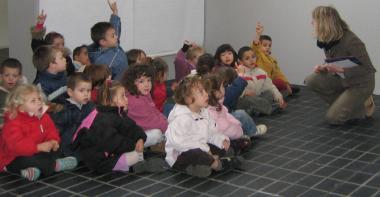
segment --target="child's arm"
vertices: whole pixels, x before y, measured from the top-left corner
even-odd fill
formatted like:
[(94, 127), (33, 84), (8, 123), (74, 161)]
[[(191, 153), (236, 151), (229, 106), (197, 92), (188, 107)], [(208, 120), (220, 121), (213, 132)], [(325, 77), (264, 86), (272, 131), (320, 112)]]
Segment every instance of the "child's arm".
[(108, 1), (109, 6), (112, 12), (111, 19), (110, 17), (110, 22), (115, 29), (116, 33), (118, 37), (118, 41), (120, 44), (121, 28), (121, 21), (119, 16), (118, 15), (118, 10), (116, 2), (114, 2)]
[[(225, 135), (221, 133), (216, 130), (216, 124), (214, 120), (210, 117), (209, 116), (209, 121), (208, 134), (209, 138), (208, 139), (208, 143), (212, 144), (222, 149), (226, 149), (226, 151), (229, 147), (229, 138)], [(228, 141), (228, 148), (227, 146), (227, 142), (225, 141)]]
[(125, 121), (126, 128), (121, 131), (122, 133), (126, 133), (123, 135), (128, 136), (126, 137), (135, 141), (137, 141), (140, 139), (141, 139), (145, 142), (147, 137), (144, 131), (141, 127), (137, 125), (135, 121), (131, 119), (127, 116), (122, 119)]
[(263, 87), (263, 91), (264, 91), (268, 90), (272, 92), (274, 100), (280, 104), (280, 108), (285, 108), (287, 104), (286, 103), (284, 100), (282, 95), (276, 87), (272, 82), (272, 80), (267, 76), (266, 72), (260, 69), (262, 73), (264, 73), (266, 76), (266, 78), (260, 80), (265, 80), (262, 89)]
[(55, 141), (59, 143), (60, 141), (60, 137), (57, 129), (54, 123), (48, 114), (45, 114), (43, 118), (47, 119), (46, 120), (46, 125), (43, 125), (47, 127), (46, 128), (44, 132), (48, 132), (47, 133), (45, 140), (47, 141), (51, 140)]
[[(99, 127), (89, 131), (89, 132), (93, 132), (97, 136), (101, 138), (97, 140), (104, 142), (104, 143), (98, 145), (107, 152), (121, 154), (127, 152), (129, 152), (135, 150), (135, 146), (136, 142), (132, 139), (120, 134), (119, 132), (126, 132), (124, 131), (118, 131), (118, 129), (113, 127)], [(128, 132), (132, 132), (134, 131), (130, 131)]]
[(257, 22), (256, 29), (256, 34), (255, 38), (253, 42), (254, 45), (259, 45), (260, 41), (260, 37), (262, 34), (264, 30), (264, 29), (263, 25), (259, 22), (258, 24)]
[(39, 152), (37, 145), (32, 139), (24, 137), (23, 132), (22, 125), (19, 124), (15, 122), (10, 122), (7, 124), (5, 124), (3, 130), (2, 129), (5, 144), (7, 147), (9, 151), (11, 151), (13, 155), (22, 156), (31, 156)]
[(236, 77), (238, 78), (235, 78), (231, 85), (225, 88), (225, 98), (223, 103), (230, 111), (234, 105), (237, 101), (243, 92), (245, 88), (247, 85), (247, 81), (245, 80), (241, 77)]
[(176, 76), (175, 75), (176, 81), (178, 81), (180, 80), (190, 72), (187, 67), (186, 56), (185, 58), (187, 50), (191, 47), (191, 43), (190, 42), (186, 40), (183, 45), (183, 46), (177, 53), (174, 61)]
[(47, 14), (44, 14), (44, 10), (42, 10), (40, 14), (38, 16), (36, 25), (31, 28), (31, 32), (32, 38), (31, 47), (34, 52), (39, 46), (40, 46), (45, 44), (44, 37), (46, 32), (46, 28), (44, 28), (44, 24), (47, 16)]

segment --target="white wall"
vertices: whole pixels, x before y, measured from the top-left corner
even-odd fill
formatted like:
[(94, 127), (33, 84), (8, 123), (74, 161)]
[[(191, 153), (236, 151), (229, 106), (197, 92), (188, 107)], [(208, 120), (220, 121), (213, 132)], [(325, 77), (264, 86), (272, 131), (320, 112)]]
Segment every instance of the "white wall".
[(38, 5), (36, 1), (32, 0), (9, 0), (8, 5), (9, 43), (10, 48), (9, 53), (10, 57), (16, 58), (20, 60), (23, 66), (23, 74), (27, 77), (30, 83), (34, 79), (36, 70), (33, 66), (32, 61), (32, 50), (30, 46), (31, 42), (30, 27), (36, 23), (36, 18), (38, 14)]
[(355, 0), (347, 0), (343, 1), (339, 0), (289, 0), (285, 1), (271, 0), (237, 0), (233, 1), (227, 0), (206, 0), (205, 23), (205, 44), (206, 50), (213, 53), (218, 46), (223, 43), (230, 43), (237, 50), (242, 46), (250, 44), (255, 35), (255, 26), (258, 21), (264, 24), (264, 34), (269, 34), (273, 40), (273, 45), (272, 50), (274, 55), (278, 60), (282, 69), (292, 83), (297, 84), (303, 84), (304, 77), (311, 72), (314, 65), (322, 62), (324, 58), (323, 51), (316, 47), (315, 42), (312, 36), (311, 17), (311, 12), (313, 8), (319, 5), (333, 5), (340, 13), (343, 19), (349, 24), (351, 28), (362, 40), (366, 44), (367, 50), (375, 67), (379, 70), (376, 75), (377, 79), (375, 93), (380, 94), (380, 25), (378, 21), (380, 17), (380, 1), (366, 0), (357, 1)]
[(3, 48), (7, 48), (9, 47), (8, 34), (8, 11), (7, 0), (0, 0), (0, 49)]

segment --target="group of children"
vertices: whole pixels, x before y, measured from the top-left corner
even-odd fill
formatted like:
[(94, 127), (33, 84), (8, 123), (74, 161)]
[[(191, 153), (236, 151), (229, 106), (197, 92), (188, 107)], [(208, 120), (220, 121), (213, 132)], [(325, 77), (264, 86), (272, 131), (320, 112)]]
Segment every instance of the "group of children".
[[(22, 66), (18, 60), (10, 58), (2, 63), (0, 69), (0, 104), (3, 109), (2, 128), (0, 136), (0, 171), (4, 170), (20, 174), (30, 180), (37, 180), (41, 175), (48, 176), (54, 172), (73, 169), (82, 161), (88, 168), (101, 173), (112, 171), (153, 172), (163, 171), (171, 167), (199, 177), (209, 176), (211, 172), (241, 167), (243, 161), (239, 155), (250, 148), (253, 139), (266, 133), (267, 129), (265, 125), (256, 125), (252, 117), (261, 114), (269, 114), (287, 107), (283, 97), (295, 93), (270, 53), (270, 37), (261, 35), (263, 27), (257, 24), (257, 38), (251, 47), (243, 47), (237, 52), (228, 44), (221, 45), (213, 56), (205, 52), (203, 48), (187, 41), (178, 52), (174, 62), (176, 74), (174, 82), (167, 80), (168, 66), (164, 60), (158, 57), (149, 58), (142, 49), (133, 49), (125, 53), (119, 45), (120, 25), (116, 3), (110, 3), (112, 13), (110, 22), (100, 22), (91, 27), (91, 37), (94, 43), (88, 46), (84, 45), (77, 47), (74, 51), (72, 60), (64, 46), (64, 37), (59, 33), (51, 32), (44, 36), (45, 31), (44, 22), (47, 16), (43, 12), (39, 15), (37, 24), (32, 30), (33, 63), (38, 72), (32, 86), (22, 80)], [(144, 159), (144, 151), (159, 151), (167, 153), (165, 160), (159, 157)]]

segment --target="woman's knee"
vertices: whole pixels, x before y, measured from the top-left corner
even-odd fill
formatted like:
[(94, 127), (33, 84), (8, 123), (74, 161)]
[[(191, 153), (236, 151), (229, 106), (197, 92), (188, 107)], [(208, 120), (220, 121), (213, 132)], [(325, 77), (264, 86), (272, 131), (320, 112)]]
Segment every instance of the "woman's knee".
[(321, 79), (320, 74), (316, 73), (313, 73), (309, 75), (304, 79), (304, 83), (307, 87), (308, 86), (312, 88), (317, 87), (321, 84)]

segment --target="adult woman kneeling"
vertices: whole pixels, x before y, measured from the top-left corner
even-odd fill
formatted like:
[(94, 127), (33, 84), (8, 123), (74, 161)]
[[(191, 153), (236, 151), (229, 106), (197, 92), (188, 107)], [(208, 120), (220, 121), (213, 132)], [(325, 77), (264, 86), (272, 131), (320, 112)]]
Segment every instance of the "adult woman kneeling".
[(357, 65), (350, 67), (339, 66), (333, 63), (329, 64), (316, 65), (314, 68), (314, 73), (306, 77), (305, 84), (324, 99), (330, 106), (327, 112), (326, 117), (327, 121), (331, 124), (337, 125), (346, 123), (348, 120), (365, 118), (373, 115), (375, 108), (372, 95), (375, 84), (375, 69), (372, 64), (367, 52), (364, 44), (349, 28), (345, 21), (341, 19), (340, 15), (335, 8), (328, 6), (319, 6), (314, 9), (312, 13), (312, 24), (314, 28), (314, 34), (317, 39), (317, 46), (323, 50), (327, 59), (333, 59), (351, 56), (359, 61)]

